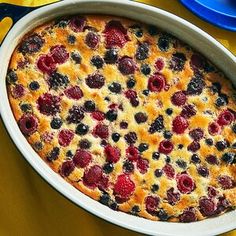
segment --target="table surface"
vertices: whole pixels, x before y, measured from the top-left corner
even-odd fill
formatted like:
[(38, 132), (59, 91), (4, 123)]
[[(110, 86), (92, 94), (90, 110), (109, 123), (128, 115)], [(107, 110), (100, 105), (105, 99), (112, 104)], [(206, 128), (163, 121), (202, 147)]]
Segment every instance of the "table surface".
[[(0, 182), (0, 235), (35, 235), (64, 235), (65, 233), (68, 235), (77, 234), (81, 235), (98, 236), (103, 235), (107, 236), (114, 235), (140, 235), (140, 234), (115, 226), (95, 216), (76, 206), (62, 196), (44, 181), (30, 166), (24, 159), (12, 142), (5, 130), (0, 120), (0, 148), (1, 152), (0, 165), (0, 171), (1, 175)], [(236, 45), (235, 41), (236, 33), (231, 32), (220, 29), (205, 22), (195, 16), (187, 10), (176, 0), (142, 0), (139, 2), (144, 2), (148, 4), (153, 5), (173, 13), (193, 23), (214, 37), (235, 54), (236, 54)], [(6, 0), (1, 2), (13, 3), (18, 5), (35, 6), (55, 1), (55, 0)], [(9, 18), (5, 18), (0, 24), (0, 42), (12, 23)], [(236, 236), (236, 230), (227, 233), (223, 236)]]

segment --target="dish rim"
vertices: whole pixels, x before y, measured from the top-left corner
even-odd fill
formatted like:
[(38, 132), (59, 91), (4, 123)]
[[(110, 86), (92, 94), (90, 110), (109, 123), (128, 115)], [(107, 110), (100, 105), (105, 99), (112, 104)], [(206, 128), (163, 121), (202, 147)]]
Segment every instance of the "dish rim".
[[(187, 225), (192, 235), (198, 235), (199, 230), (201, 230), (201, 235), (213, 235), (225, 232), (236, 228), (236, 210), (224, 214), (213, 218), (209, 218), (205, 220), (191, 223), (177, 223), (154, 221), (130, 215), (126, 213), (114, 211), (87, 196), (73, 187), (50, 168), (38, 155), (29, 144), (20, 131), (15, 120), (11, 110), (6, 89), (5, 80), (8, 64), (13, 51), (20, 38), (36, 26), (62, 15), (82, 14), (96, 14), (100, 13), (104, 14), (117, 15), (134, 19), (151, 24), (151, 19), (155, 19), (160, 21), (157, 26), (162, 28), (161, 23), (169, 27), (169, 32), (182, 39), (181, 34), (187, 30), (184, 41), (191, 45), (200, 40), (202, 40), (198, 46), (197, 50), (203, 53), (207, 48), (210, 53), (207, 57), (211, 60), (236, 84), (236, 81), (233, 76), (236, 72), (236, 66), (235, 68), (236, 59), (232, 54), (217, 41), (202, 30), (183, 19), (175, 15), (154, 7), (141, 3), (125, 0), (121, 1), (117, 0), (100, 0), (99, 2), (94, 0), (66, 0), (68, 1), (59, 2), (40, 8), (28, 14), (16, 23), (5, 38), (0, 49), (0, 88), (0, 111), (4, 125), (11, 138), (23, 156), (34, 169), (48, 183), (68, 199), (84, 209), (114, 224), (142, 233), (154, 235), (185, 235)], [(217, 54), (216, 58), (223, 57), (224, 64), (217, 62), (214, 55)], [(229, 71), (224, 65), (231, 67)], [(178, 25), (178, 31), (173, 28)], [(217, 224), (221, 226), (218, 228), (214, 227)], [(229, 222), (222, 226), (223, 222)], [(117, 10), (120, 14), (115, 14)], [(168, 26), (168, 22), (173, 24)], [(86, 6), (89, 9), (85, 10)]]

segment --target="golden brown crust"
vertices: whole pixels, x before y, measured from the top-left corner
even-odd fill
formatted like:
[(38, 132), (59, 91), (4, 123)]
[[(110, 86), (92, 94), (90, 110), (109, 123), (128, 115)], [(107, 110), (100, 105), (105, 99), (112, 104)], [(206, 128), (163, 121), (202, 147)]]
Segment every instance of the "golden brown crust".
[[(9, 66), (8, 83), (7, 83), (9, 98), (14, 115), (21, 129), (21, 118), (31, 113), (37, 120), (37, 128), (31, 133), (25, 135), (28, 141), (43, 160), (47, 162), (54, 171), (58, 173), (75, 187), (87, 195), (108, 205), (113, 209), (117, 209), (153, 220), (189, 221), (184, 212), (193, 211), (195, 216), (190, 220), (199, 220), (225, 211), (236, 206), (236, 192), (235, 183), (236, 179), (235, 152), (235, 132), (233, 126), (235, 119), (227, 125), (223, 125), (219, 134), (211, 135), (208, 129), (210, 124), (218, 119), (219, 115), (224, 111), (229, 110), (232, 116), (236, 116), (235, 93), (230, 82), (217, 69), (202, 57), (203, 64), (196, 68), (192, 65), (191, 59), (196, 53), (186, 45), (173, 37), (162, 32), (153, 35), (149, 34), (148, 26), (126, 19), (110, 16), (97, 16), (91, 15), (86, 17), (86, 27), (82, 32), (73, 30), (70, 19), (46, 24), (37, 28), (22, 40), (14, 52)], [(106, 34), (104, 33), (107, 23), (114, 20), (120, 22), (127, 32), (128, 41), (120, 47), (115, 47), (118, 52), (120, 60), (125, 56), (132, 58), (136, 65), (135, 72), (130, 75), (126, 75), (119, 70), (119, 60), (114, 64), (103, 63), (102, 68), (96, 68), (91, 62), (91, 58), (98, 55), (103, 59), (106, 52)], [(107, 158), (104, 152), (104, 146), (100, 145), (102, 139), (93, 134), (93, 129), (99, 123), (109, 126), (109, 136), (105, 142), (120, 149), (120, 160), (112, 164), (114, 169), (109, 174), (103, 172), (102, 177), (108, 180), (108, 186), (102, 187), (97, 184), (88, 187), (84, 181), (84, 177), (91, 167), (96, 165), (103, 167)], [(127, 133), (132, 131), (136, 133), (137, 139), (134, 145), (137, 146), (141, 143), (148, 143), (148, 149), (139, 154), (139, 158), (147, 160), (149, 168), (141, 167), (137, 168), (137, 162), (133, 161), (134, 170), (127, 174), (135, 188), (126, 199), (119, 199), (123, 193), (117, 194), (115, 188), (119, 176), (124, 174), (124, 163), (127, 159), (126, 149), (130, 146), (124, 138)], [(81, 122), (89, 126), (89, 132), (82, 136), (74, 133), (79, 122), (68, 122), (68, 113), (74, 105), (82, 107), (86, 100), (91, 100), (95, 102), (97, 110), (105, 113), (109, 110), (108, 106), (112, 104), (122, 105), (121, 109), (116, 108), (118, 113), (117, 119), (112, 122), (106, 119), (100, 123), (91, 117), (91, 113), (84, 112), (84, 117)], [(67, 77), (70, 82), (60, 84), (50, 88), (49, 81), (50, 73), (46, 73), (38, 68), (37, 64), (42, 55), (48, 55), (55, 45), (63, 45), (69, 54), (69, 58), (63, 63), (57, 63), (57, 73)], [(181, 135), (173, 132), (172, 122), (175, 117), (180, 115), (184, 105), (174, 105), (170, 98), (178, 91), (183, 91), (187, 97), (187, 103), (195, 106), (196, 114), (187, 118), (188, 127)], [(88, 139), (92, 146), (87, 150), (92, 156), (92, 160), (85, 168), (75, 167), (67, 175), (62, 168), (62, 163), (70, 162), (79, 147), (79, 142), (83, 139)], [(60, 105), (59, 110), (52, 114), (44, 114), (40, 112), (38, 98), (47, 93), (60, 97)], [(174, 147), (170, 154), (161, 153), (158, 161), (152, 158), (153, 153), (157, 152), (165, 130), (172, 132), (171, 141)], [(148, 88), (148, 82), (155, 73), (163, 75), (167, 86), (159, 92), (149, 91), (148, 95), (142, 92)], [(188, 193), (182, 193), (177, 184), (179, 175), (186, 174), (193, 179), (195, 187)], [(86, 83), (86, 78), (95, 73), (101, 73), (105, 79), (105, 85), (100, 89), (92, 89)], [(138, 95), (139, 104), (134, 107), (124, 93), (128, 90), (127, 82), (131, 77), (136, 81), (134, 88)], [(22, 45), (30, 36), (37, 34), (44, 42), (32, 53), (27, 49), (22, 49)], [(195, 151), (188, 150), (189, 146), (193, 141), (188, 131), (201, 128), (205, 136), (196, 142), (200, 144), (200, 149)], [(202, 91), (196, 94), (188, 93), (190, 81), (198, 77), (205, 82)], [(138, 45), (147, 42), (149, 43), (148, 56), (145, 60), (138, 60), (135, 56)], [(92, 49), (85, 44), (86, 35), (94, 30), (100, 41), (96, 49)], [(78, 100), (72, 99), (65, 95), (65, 90), (73, 86), (79, 86), (84, 95)], [(60, 144), (58, 140), (59, 132), (64, 129), (73, 131), (73, 138), (67, 145)], [(171, 179), (164, 172), (161, 177), (156, 177), (154, 171), (160, 169), (169, 164), (174, 168), (175, 176)], [(150, 128), (155, 119), (161, 115), (164, 121), (164, 128), (158, 131), (150, 132)], [(206, 198), (215, 204), (214, 212), (205, 212), (199, 201)], [(147, 113), (147, 121), (138, 125), (133, 115), (139, 112)], [(154, 210), (148, 210), (147, 196), (160, 199)], [(112, 93), (108, 88), (112, 82), (118, 82), (121, 86), (122, 92), (118, 94)], [(61, 119), (63, 123), (59, 129), (52, 129), (50, 125), (53, 116)], [(179, 194), (179, 198), (173, 203), (168, 199), (167, 191), (173, 188), (174, 192)], [(219, 176), (226, 176), (230, 178), (231, 185), (223, 188), (219, 181)], [(227, 95), (227, 104), (217, 106), (216, 102), (221, 94)], [(234, 160), (229, 163), (222, 162), (222, 156), (226, 153), (230, 153)], [(225, 150), (218, 150), (215, 143), (227, 139)], [(205, 158), (210, 155), (215, 155), (218, 163), (210, 165)], [(164, 62), (164, 68), (158, 72), (155, 63), (158, 58)], [(140, 67), (144, 64), (150, 65), (151, 73), (145, 75)], [(217, 196), (209, 197), (208, 186), (214, 187), (217, 192)], [(198, 171), (199, 167), (206, 167), (209, 173), (205, 176), (201, 176)], [(75, 63), (72, 53), (78, 53), (81, 57), (81, 63)], [(37, 81), (41, 86), (37, 89), (31, 89), (29, 84), (33, 81)], [(202, 163), (193, 163), (191, 158), (196, 152)], [(217, 81), (221, 86), (220, 93), (213, 91), (213, 85)], [(114, 132), (119, 133), (121, 138), (116, 143), (111, 136)], [(123, 120), (128, 123), (128, 129), (121, 129), (120, 124)], [(17, 81), (12, 81), (9, 74), (13, 71), (17, 77)], [(18, 85), (23, 86), (24, 92), (15, 91)], [(164, 42), (169, 47), (163, 50), (160, 44)], [(212, 139), (213, 145), (205, 144), (208, 138)], [(167, 107), (173, 111), (169, 116), (166, 111)], [(219, 199), (224, 199), (226, 203), (223, 207)], [(141, 30), (142, 34), (138, 35), (137, 30)], [(157, 185), (156, 190), (153, 190), (153, 185)], [(174, 63), (181, 67), (176, 69)], [(172, 58), (180, 55), (180, 59)], [(104, 200), (107, 195), (110, 200)], [(177, 163), (181, 160), (183, 165)], [(72, 41), (67, 41), (70, 36)], [(67, 154), (70, 150), (72, 155)], [(123, 188), (130, 188), (125, 185)], [(135, 25), (139, 27), (130, 27)]]

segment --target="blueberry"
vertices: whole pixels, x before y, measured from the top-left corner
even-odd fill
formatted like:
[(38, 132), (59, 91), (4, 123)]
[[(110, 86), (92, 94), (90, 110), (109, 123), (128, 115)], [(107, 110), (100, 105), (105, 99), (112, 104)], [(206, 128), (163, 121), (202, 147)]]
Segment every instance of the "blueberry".
[(112, 201), (114, 202), (110, 203), (109, 207), (113, 210), (118, 210), (118, 206), (116, 202)]
[(40, 87), (39, 83), (37, 81), (33, 81), (29, 84), (29, 88), (33, 91), (38, 90)]
[(147, 89), (145, 90), (143, 90), (143, 94), (146, 96), (150, 95), (149, 94), (149, 90)]
[(236, 135), (236, 123), (232, 125), (232, 130)]
[(43, 146), (42, 142), (38, 141), (40, 142), (36, 142), (33, 144), (33, 148), (37, 151), (38, 151), (42, 150)]
[(171, 161), (171, 160), (170, 156), (166, 156), (165, 161), (166, 163), (170, 163)]
[(128, 125), (128, 123), (124, 121), (121, 121), (120, 124), (120, 128), (123, 129), (127, 129)]
[(58, 147), (54, 147), (51, 151), (47, 156), (47, 160), (50, 161), (56, 160), (58, 157), (60, 153), (60, 149)]
[(149, 44), (146, 42), (139, 44), (136, 52), (135, 57), (137, 60), (144, 60), (148, 58), (149, 50)]
[(116, 93), (120, 93), (121, 91), (121, 85), (119, 83), (115, 82), (114, 82), (108, 86), (108, 88), (111, 92)]
[(139, 211), (140, 212), (141, 211), (139, 207), (139, 206), (136, 205), (132, 207), (131, 212), (132, 215), (137, 215)]
[(127, 87), (129, 88), (133, 88), (135, 86), (136, 82), (134, 79), (130, 78), (127, 82)]
[(150, 126), (149, 131), (148, 129), (149, 133), (150, 133), (152, 134), (156, 132), (161, 132), (159, 131), (163, 130), (164, 126), (164, 120), (162, 115), (159, 115)]
[(151, 187), (151, 191), (154, 193), (158, 191), (159, 189), (159, 185), (155, 184), (154, 183)]
[(232, 164), (234, 162), (235, 158), (236, 157), (234, 153), (227, 152), (229, 153), (224, 153), (221, 159), (222, 161), (228, 164)]
[(222, 151), (227, 148), (227, 142), (225, 140), (221, 141), (216, 142), (216, 144), (215, 145), (218, 151)]
[(163, 35), (159, 37), (157, 44), (160, 50), (163, 51), (167, 51), (169, 49), (170, 45), (170, 41), (169, 37), (165, 36), (167, 35)]
[(89, 100), (87, 101), (85, 101), (84, 105), (85, 111), (90, 112), (96, 111), (95, 110), (95, 103), (93, 101)]
[(197, 154), (193, 154), (191, 158), (191, 162), (195, 164), (202, 162), (201, 161), (198, 155)]
[(187, 165), (187, 164), (184, 160), (178, 159), (176, 162), (176, 163), (180, 168), (185, 169), (186, 169)]
[(140, 26), (136, 24), (136, 25), (131, 26), (130, 28), (131, 28), (133, 32), (136, 36), (137, 37), (139, 38), (143, 36), (143, 32)]
[(149, 25), (148, 28), (148, 33), (152, 36), (153, 36), (157, 35), (159, 31), (157, 27), (153, 25)]
[(212, 85), (211, 89), (213, 92), (214, 93), (220, 93), (221, 89), (221, 84), (217, 82), (213, 82)]
[(104, 205), (107, 205), (108, 206), (110, 201), (110, 197), (108, 193), (105, 193), (101, 195), (99, 201), (101, 203)]
[(71, 150), (70, 150), (66, 152), (66, 156), (71, 158), (72, 156), (73, 158), (73, 154)]
[(23, 112), (27, 112), (31, 111), (32, 107), (30, 104), (22, 104), (20, 107)]
[(115, 110), (109, 110), (105, 115), (107, 120), (111, 121), (111, 122), (117, 119), (117, 111)]
[(103, 167), (103, 172), (104, 170), (105, 174), (107, 174), (111, 173), (114, 169), (114, 167), (112, 163), (105, 163)]
[(76, 128), (76, 134), (80, 135), (84, 135), (87, 134), (88, 130), (89, 132), (89, 127), (86, 125), (82, 123), (78, 124), (78, 126)]
[(61, 28), (65, 28), (68, 24), (69, 20), (65, 19), (63, 19), (58, 21), (57, 20), (56, 25)]
[(178, 147), (179, 150), (183, 148), (185, 146), (183, 144), (179, 144)]
[(134, 169), (134, 165), (131, 161), (127, 160), (126, 160), (123, 165), (123, 168), (126, 173), (129, 173), (133, 171)]
[(60, 118), (53, 118), (50, 124), (52, 129), (60, 129), (62, 125), (63, 122), (62, 121)]
[(102, 59), (99, 55), (97, 56), (93, 56), (91, 60), (92, 65), (93, 65), (98, 69), (102, 68), (104, 63), (103, 57)]
[(154, 173), (157, 178), (162, 176), (163, 173), (161, 169), (156, 169), (154, 172)]
[(104, 99), (104, 100), (109, 102), (110, 100), (110, 99), (107, 95)]
[(73, 35), (69, 35), (67, 38), (68, 43), (73, 44), (75, 43), (76, 39), (77, 38)]
[(66, 87), (68, 85), (69, 81), (68, 77), (65, 75), (60, 74), (60, 73), (55, 72), (51, 74), (48, 80), (48, 81), (50, 88), (56, 90), (60, 88), (61, 87)]
[(220, 94), (218, 98), (217, 98), (215, 103), (217, 107), (219, 107), (224, 106), (228, 104), (228, 96), (225, 94)]
[(16, 73), (14, 72), (16, 71), (10, 70), (9, 71), (7, 75), (7, 81), (10, 85), (11, 84), (15, 83), (18, 79), (18, 77)]
[(118, 142), (120, 138), (120, 134), (116, 133), (113, 133), (112, 135), (112, 139), (114, 142)]
[(203, 177), (207, 177), (209, 175), (209, 171), (206, 167), (202, 166), (199, 166), (197, 169), (199, 175), (201, 175)]
[(164, 133), (164, 138), (167, 139), (171, 139), (171, 138), (173, 134), (172, 135), (171, 131), (165, 130)]
[(157, 213), (157, 215), (161, 221), (166, 221), (169, 217), (167, 213), (162, 209), (160, 209)]
[(207, 138), (205, 141), (207, 145), (212, 146), (213, 144), (213, 140), (211, 138)]
[(184, 67), (186, 61), (186, 57), (183, 53), (177, 52), (173, 54), (170, 62), (170, 68), (175, 71), (182, 71)]
[(143, 123), (147, 121), (147, 117), (146, 113), (140, 112), (136, 113), (134, 116), (135, 120), (138, 124)]
[(27, 53), (32, 54), (39, 51), (43, 45), (45, 41), (41, 36), (37, 34), (34, 34), (23, 40), (18, 49), (22, 54), (26, 54)]
[(135, 33), (135, 35), (139, 38), (143, 36), (143, 31), (140, 29), (138, 29)]
[(167, 116), (168, 115), (172, 115), (173, 111), (173, 109), (171, 108), (167, 108), (166, 111)]
[(152, 156), (153, 160), (158, 160), (160, 157), (160, 153), (158, 152), (153, 152)]
[(89, 149), (91, 146), (91, 142), (89, 140), (85, 139), (81, 139), (79, 142), (79, 147), (82, 149)]
[(232, 144), (232, 148), (235, 149), (236, 149), (236, 142)]
[(203, 89), (205, 85), (205, 83), (201, 77), (197, 76), (196, 76), (192, 78), (187, 86), (187, 94), (190, 95), (199, 95), (201, 94)]
[(146, 151), (149, 147), (150, 146), (146, 143), (141, 143), (138, 148), (139, 151), (142, 152)]
[(147, 64), (142, 64), (141, 67), (141, 72), (145, 75), (149, 75), (151, 73), (151, 69), (149, 65)]
[(110, 50), (107, 50), (105, 54), (104, 59), (107, 64), (112, 64), (116, 63), (116, 62), (118, 58), (118, 54), (117, 50), (113, 49), (108, 49)]
[(77, 52), (72, 52), (71, 55), (72, 60), (77, 64), (80, 64), (82, 59), (79, 53)]

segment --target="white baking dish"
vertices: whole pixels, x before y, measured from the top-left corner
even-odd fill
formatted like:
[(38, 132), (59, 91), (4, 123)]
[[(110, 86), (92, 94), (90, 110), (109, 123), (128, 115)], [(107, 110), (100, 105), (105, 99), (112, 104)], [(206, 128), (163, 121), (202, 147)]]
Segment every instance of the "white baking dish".
[(236, 58), (225, 48), (213, 38), (195, 26), (180, 18), (174, 15), (154, 7), (130, 1), (122, 0), (102, 0), (98, 1), (90, 0), (68, 0), (40, 8), (30, 13), (15, 24), (8, 34), (3, 43), (0, 50), (0, 108), (2, 119), (12, 139), (25, 158), (38, 173), (50, 184), (57, 190), (71, 201), (98, 216), (113, 223), (132, 230), (152, 235), (189, 235), (193, 236), (198, 235), (216, 235), (236, 228), (236, 210), (227, 213), (220, 216), (193, 223), (181, 223), (157, 222), (114, 211), (88, 197), (70, 185), (44, 163), (36, 154), (20, 131), (12, 113), (8, 99), (5, 81), (8, 65), (11, 55), (15, 47), (23, 35), (40, 24), (62, 15), (78, 14), (89, 14), (87, 13), (117, 15), (134, 19), (151, 24), (155, 25), (183, 40), (206, 56), (214, 63), (236, 84)]

